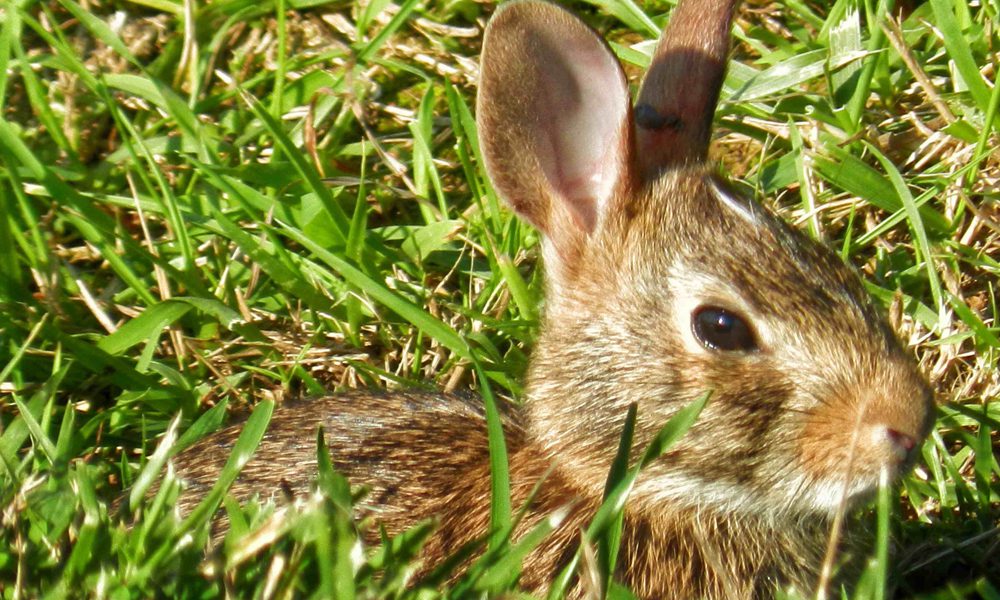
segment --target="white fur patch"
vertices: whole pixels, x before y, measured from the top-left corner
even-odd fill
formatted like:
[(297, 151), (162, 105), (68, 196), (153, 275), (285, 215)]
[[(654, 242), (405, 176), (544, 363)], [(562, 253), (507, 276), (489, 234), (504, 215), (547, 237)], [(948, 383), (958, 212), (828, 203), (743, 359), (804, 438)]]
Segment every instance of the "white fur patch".
[(821, 481), (808, 481), (801, 475), (797, 475), (776, 485), (770, 486), (766, 491), (735, 483), (713, 480), (708, 473), (705, 478), (681, 473), (672, 473), (654, 478), (640, 478), (633, 493), (640, 501), (673, 506), (688, 506), (694, 508), (713, 508), (720, 511), (759, 515), (774, 515), (810, 512), (831, 514), (838, 510), (844, 500), (848, 500), (873, 490), (875, 482), (853, 478), (845, 489), (844, 479), (829, 479)]
[(755, 335), (761, 348), (772, 348), (775, 340), (766, 319), (752, 310), (749, 304), (731, 284), (706, 272), (700, 271), (696, 265), (678, 263), (671, 267), (667, 280), (673, 300), (673, 313), (674, 327), (681, 335), (688, 353), (696, 354), (708, 352), (694, 336), (691, 321), (693, 313), (698, 307), (707, 305), (716, 306), (734, 311), (746, 318)]
[(709, 177), (707, 180), (709, 188), (720, 202), (739, 216), (754, 225), (759, 225), (764, 214), (763, 210), (754, 200), (742, 196), (734, 194), (728, 189), (719, 183), (716, 179)]

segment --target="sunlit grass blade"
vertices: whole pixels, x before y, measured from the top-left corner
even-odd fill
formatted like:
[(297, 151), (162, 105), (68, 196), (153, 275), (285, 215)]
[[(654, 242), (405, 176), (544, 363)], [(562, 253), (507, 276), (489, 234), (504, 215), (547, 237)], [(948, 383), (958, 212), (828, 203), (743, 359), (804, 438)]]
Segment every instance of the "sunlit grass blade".
[(367, 43), (362, 45), (357, 50), (358, 60), (364, 62), (372, 59), (392, 35), (396, 33), (399, 29), (406, 21), (419, 4), (419, 0), (406, 0), (403, 4), (397, 7), (397, 11), (383, 28)]
[[(649, 443), (638, 461), (608, 494), (588, 526), (583, 539), (585, 543), (592, 543), (605, 534), (624, 509), (628, 497), (644, 466), (661, 456), (691, 428), (710, 398), (711, 393), (706, 393), (677, 412), (657, 433)], [(581, 558), (581, 552), (579, 548), (574, 557), (563, 569), (555, 579), (546, 597), (551, 600), (565, 596)]]
[(128, 506), (136, 507), (159, 475), (171, 454), (172, 450), (177, 439), (177, 433), (180, 423), (180, 415), (178, 415), (171, 422), (166, 432), (160, 441), (157, 447), (136, 479), (128, 496)]
[(218, 479), (204, 499), (196, 506), (179, 527), (179, 531), (189, 531), (206, 523), (218, 507), (224, 495), (258, 447), (268, 427), (275, 403), (269, 401), (265, 401), (256, 406), (244, 425), (240, 434), (233, 446), (232, 452), (219, 474)]
[(955, 12), (956, 0), (930, 0), (937, 26), (940, 31), (949, 56), (978, 108), (984, 114), (989, 111), (991, 93), (980, 73), (968, 44), (956, 19)]
[(96, 209), (37, 159), (18, 137), (14, 129), (7, 123), (0, 119), (0, 145), (28, 171), (54, 197), (58, 197), (70, 204), (80, 214), (67, 213), (67, 217), (87, 239), (101, 249), (102, 255), (129, 286), (150, 305), (156, 302), (149, 290), (148, 286), (141, 281), (131, 266), (122, 259), (116, 250), (111, 232), (115, 229), (107, 216)]
[(334, 469), (326, 443), (324, 430), (321, 426), (317, 432), (317, 441), (318, 487), (333, 502), (333, 511), (314, 511), (311, 517), (316, 523), (319, 534), (315, 538), (321, 583), (318, 591), (322, 597), (340, 600), (352, 600), (356, 597), (354, 579), (354, 549), (356, 538), (351, 521), (352, 516), (350, 487), (346, 479)]
[(492, 565), (488, 567), (476, 583), (476, 588), (480, 591), (492, 595), (501, 593), (510, 587), (513, 577), (520, 572), (521, 564), (525, 557), (539, 545), (556, 529), (560, 526), (570, 510), (566, 508), (543, 519), (529, 531), (523, 535)]
[(333, 233), (341, 243), (345, 243), (349, 229), (349, 221), (343, 209), (332, 195), (320, 176), (300, 151), (289, 138), (280, 125), (260, 104), (257, 99), (244, 92), (242, 96), (244, 101), (256, 117), (260, 120), (279, 148), (305, 182), (309, 190), (317, 196), (335, 225)]
[(467, 345), (457, 333), (446, 325), (366, 275), (339, 256), (317, 245), (292, 226), (285, 225), (281, 228), (287, 235), (307, 248), (320, 260), (332, 268), (349, 283), (408, 321), (463, 358), (471, 358), (470, 351)]
[[(58, 455), (55, 445), (41, 425), (41, 414), (37, 415), (33, 412), (27, 403), (17, 395), (13, 395), (13, 400), (18, 410), (18, 415), (24, 422), (35, 446), (50, 463), (54, 463)], [(42, 407), (42, 413), (50, 409), (52, 397), (50, 396), (48, 400)]]
[(874, 147), (868, 148), (882, 165), (897, 195), (900, 199), (907, 216), (907, 223), (913, 235), (915, 248), (918, 253), (918, 260), (923, 260), (930, 289), (935, 305), (939, 311), (944, 310), (944, 300), (933, 252), (921, 214), (906, 183), (892, 162)]
[(869, 99), (873, 79), (878, 61), (882, 59), (881, 51), (885, 44), (885, 36), (880, 24), (889, 12), (893, 0), (878, 0), (873, 9), (869, 8), (866, 16), (869, 38), (865, 49), (870, 53), (864, 60), (863, 66), (858, 74), (853, 92), (847, 104), (842, 121), (850, 133), (857, 132), (861, 128), (864, 109)]
[(648, 38), (658, 38), (661, 30), (633, 0), (588, 0), (589, 3), (602, 8), (619, 19), (634, 31), (644, 33)]
[(512, 525), (511, 486), (509, 469), (510, 465), (499, 407), (493, 394), (492, 389), (479, 361), (472, 355), (472, 360), (477, 372), (480, 376), (480, 385), (485, 407), (489, 451), (491, 486), (490, 523), (492, 534), (489, 541), (489, 549), (496, 550), (507, 543), (507, 537)]
[[(630, 456), (633, 442), (637, 412), (637, 405), (634, 403), (629, 406), (620, 440), (618, 450), (611, 466), (605, 486), (604, 497), (605, 501), (615, 489), (627, 476), (630, 463)], [(624, 520), (624, 510), (614, 520), (607, 533), (598, 540), (598, 558), (600, 571), (605, 577), (604, 582), (605, 590), (611, 590), (621, 539)]]

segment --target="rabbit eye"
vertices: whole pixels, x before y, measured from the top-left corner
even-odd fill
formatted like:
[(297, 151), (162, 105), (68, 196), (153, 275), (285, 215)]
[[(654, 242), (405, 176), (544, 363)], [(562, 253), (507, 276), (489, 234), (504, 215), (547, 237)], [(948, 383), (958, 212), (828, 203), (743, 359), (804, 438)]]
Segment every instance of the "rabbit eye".
[(754, 351), (759, 350), (754, 334), (747, 322), (741, 317), (735, 313), (726, 309), (714, 306), (700, 306), (692, 315), (692, 328), (696, 337), (702, 345), (711, 350), (728, 351)]

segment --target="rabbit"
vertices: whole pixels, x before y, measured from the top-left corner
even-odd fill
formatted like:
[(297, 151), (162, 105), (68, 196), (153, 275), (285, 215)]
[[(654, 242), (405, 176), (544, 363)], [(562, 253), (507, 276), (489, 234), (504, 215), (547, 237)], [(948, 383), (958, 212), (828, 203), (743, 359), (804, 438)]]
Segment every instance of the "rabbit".
[[(601, 37), (562, 7), (533, 0), (521, 0), (497, 8), (485, 31), (476, 111), (485, 170), (497, 192), (520, 217), (541, 231), (547, 296), (541, 330), (529, 364), (523, 405), (502, 404), (513, 503), (522, 505), (542, 480), (519, 531), (568, 506), (564, 522), (524, 560), (520, 586), (542, 592), (576, 550), (581, 532), (599, 505), (629, 405), (636, 404), (635, 447), (642, 448), (674, 413), (711, 390), (711, 399), (691, 430), (643, 471), (629, 498), (616, 577), (640, 598), (767, 598), (790, 586), (808, 592), (816, 586), (834, 516), (843, 503), (851, 507), (873, 492), (882, 477), (896, 478), (911, 466), (932, 422), (933, 394), (916, 365), (867, 294), (856, 272), (829, 249), (782, 222), (760, 203), (734, 190), (707, 160), (711, 126), (726, 65), (735, 0), (680, 0), (652, 58), (633, 108), (623, 68)], [(369, 487), (365, 510), (392, 535), (428, 517), (439, 523), (422, 553), (430, 567), (456, 548), (489, 532), (490, 482), (485, 418), (480, 398), (440, 392), (356, 392), (286, 405), (274, 410), (269, 431), (230, 491), (236, 498), (307, 492), (315, 467), (315, 431), (322, 425), (334, 464), (352, 483)], [(211, 435), (174, 460), (192, 503), (212, 485), (239, 432), (238, 425)], [(573, 597), (583, 597), (585, 585), (577, 583)]]

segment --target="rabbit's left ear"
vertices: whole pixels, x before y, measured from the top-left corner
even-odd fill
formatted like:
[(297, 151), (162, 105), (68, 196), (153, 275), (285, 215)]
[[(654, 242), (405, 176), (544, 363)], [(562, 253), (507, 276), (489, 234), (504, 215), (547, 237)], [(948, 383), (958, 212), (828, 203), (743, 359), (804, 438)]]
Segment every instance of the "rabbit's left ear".
[(669, 24), (662, 34), (641, 87), (635, 107), (636, 150), (642, 180), (650, 181), (664, 171), (688, 163), (698, 163), (706, 161), (712, 124), (726, 68), (730, 43), (730, 28), (738, 0), (681, 0), (671, 15)]
[(559, 262), (572, 263), (576, 253), (599, 224), (631, 160), (630, 100), (626, 79), (616, 57), (594, 31), (565, 10), (544, 2), (513, 2), (498, 9), (490, 21), (484, 38), (477, 109), (479, 135), (487, 172), (496, 190), (519, 214), (541, 231), (558, 255)]

